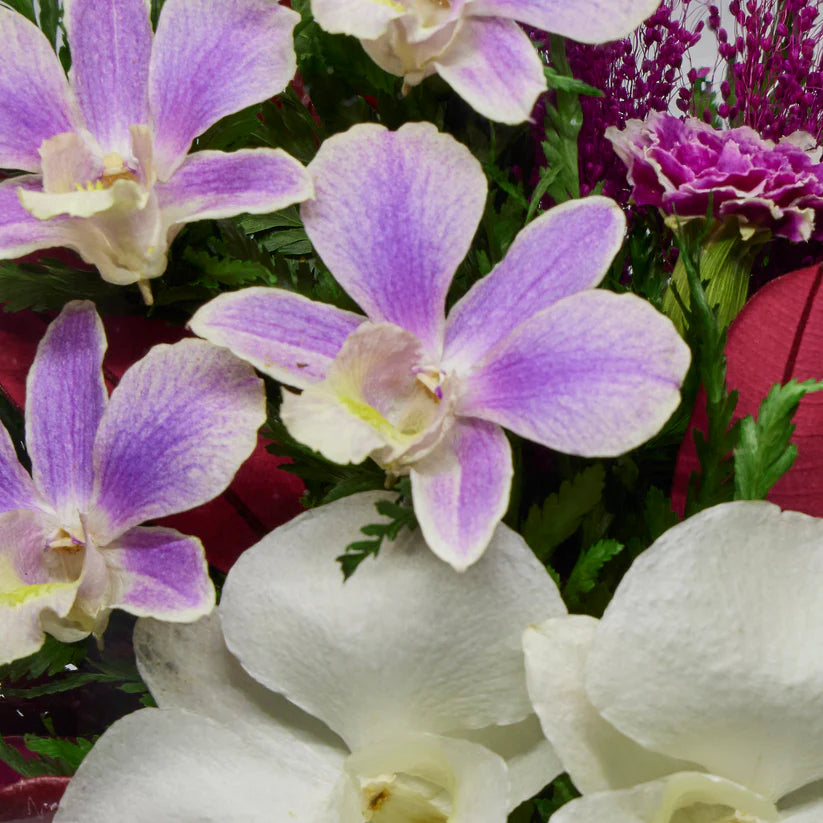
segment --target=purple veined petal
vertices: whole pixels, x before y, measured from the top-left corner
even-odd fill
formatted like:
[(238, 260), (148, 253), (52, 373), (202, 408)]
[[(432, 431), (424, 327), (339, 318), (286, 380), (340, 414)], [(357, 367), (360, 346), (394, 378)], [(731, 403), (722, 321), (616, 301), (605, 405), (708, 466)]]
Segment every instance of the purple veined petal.
[(187, 622), (195, 620), (211, 611), (215, 602), (215, 592), (209, 576), (203, 546), (198, 538), (184, 535), (170, 528), (151, 527), (139, 527), (131, 529), (101, 550), (107, 566), (111, 583), (111, 608), (119, 608), (141, 617), (151, 617), (178, 622)]
[(567, 297), (524, 323), (490, 352), (464, 380), (464, 393), (458, 413), (490, 420), (522, 436), (559, 451), (586, 456), (613, 456), (632, 449), (656, 434), (680, 402), (679, 388), (689, 365), (690, 352), (667, 318), (635, 295), (617, 295), (603, 290), (589, 290)]
[(564, 0), (471, 0), (466, 7), (466, 13), (472, 15), (509, 18), (543, 30), (563, 35), (584, 43), (602, 43), (618, 39), (629, 34), (660, 6), (660, 0)]
[(0, 513), (19, 508), (25, 508), (29, 509), (37, 507), (40, 501), (39, 496), (30, 476), (19, 462), (10, 435), (4, 427), (0, 424)]
[(486, 180), (479, 163), (464, 146), (428, 123), (408, 123), (395, 133), (375, 124), (358, 125), (325, 141), (309, 167), (316, 190), (315, 199), (304, 203), (300, 210), (310, 239), (337, 280), (375, 322), (388, 321), (415, 333), (432, 355), (439, 355), (443, 337), (445, 297), (455, 270), (467, 252), (483, 211), (487, 190)]
[(222, 117), (269, 98), (283, 90), (296, 71), (296, 60), (291, 33), (300, 18), (294, 11), (269, 0), (166, 0), (156, 30), (149, 71), (149, 101), (154, 124), (157, 171), (159, 180), (167, 180), (184, 159), (193, 139)]
[(172, 345), (156, 345), (143, 359), (127, 370), (111, 397), (99, 427), (94, 446), (95, 487), (88, 528), (96, 544), (104, 546), (130, 528), (146, 520), (186, 510), (210, 500), (224, 490), (257, 443), (257, 431), (265, 419), (265, 400), (262, 382), (249, 366), (227, 351), (200, 340), (184, 340)]
[(448, 315), (443, 368), (461, 371), (474, 364), (528, 317), (551, 306), (558, 300), (582, 290), (592, 288), (601, 281), (622, 243), (626, 224), (623, 212), (615, 202), (605, 197), (591, 197), (580, 200), (572, 200), (555, 207), (536, 219), (519, 233), (503, 259), (489, 275), (477, 282)]
[(546, 81), (541, 60), (532, 42), (515, 21), (502, 19), (471, 17), (463, 19), (460, 30), (444, 53), (432, 61), (437, 72), (452, 88), (478, 112), (491, 120), (511, 124), (518, 124), (528, 119), (539, 95), (546, 90)]
[(153, 38), (148, 0), (108, 0), (104, 4), (97, 0), (65, 0), (64, 15), (72, 56), (71, 81), (87, 126), (97, 139), (104, 153), (117, 152), (125, 159), (131, 155), (130, 125), (149, 124), (148, 95), (148, 70)]
[(313, 196), (313, 187), (307, 171), (300, 163), (282, 150), (266, 149), (249, 149), (228, 153), (213, 151), (197, 152), (187, 157), (168, 182), (157, 184), (155, 188), (164, 221), (169, 225), (205, 219), (221, 219), (243, 213), (260, 214), (275, 211)]
[(192, 332), (216, 345), (225, 347), (263, 372), (288, 385), (304, 388), (325, 378), (328, 369), (348, 336), (365, 321), (364, 317), (284, 290), (261, 287), (253, 287), (219, 295), (197, 311), (189, 323)]
[(41, 623), (41, 615), (46, 609), (60, 616), (66, 615), (72, 607), (78, 586), (77, 582), (56, 581), (50, 579), (40, 563), (46, 539), (43, 520), (36, 513), (25, 510), (17, 510), (0, 514), (0, 665), (36, 652), (42, 645), (45, 637)]
[(379, 37), (385, 32), (391, 21), (406, 14), (407, 10), (402, 3), (395, 0), (312, 0), (311, 5), (312, 14), (319, 26), (328, 32), (352, 35), (361, 39), (373, 40)]
[(507, 508), (513, 472), (511, 450), (505, 434), (498, 426), (482, 420), (459, 418), (438, 448), (412, 468), (411, 477), (415, 514), (426, 542), (435, 554), (459, 571), (463, 571), (479, 559), (485, 550)]
[(32, 23), (19, 13), (0, 7), (0, 98), (3, 102), (0, 112), (0, 167), (35, 172), (40, 170), (39, 147), (43, 141), (57, 134), (75, 130), (78, 124), (75, 103), (61, 65), (45, 35)]
[(39, 175), (24, 175), (0, 182), (0, 259), (14, 259), (41, 249), (71, 245), (67, 218), (58, 218), (46, 221), (38, 220), (23, 207), (20, 200), (20, 190), (35, 192), (42, 192), (42, 182)]
[(53, 505), (61, 519), (74, 520), (77, 512), (85, 512), (93, 486), (92, 449), (97, 428), (107, 401), (107, 395), (102, 373), (102, 360), (107, 346), (104, 329), (92, 302), (72, 300), (49, 326), (39, 345), (27, 378), (26, 403), (26, 443), (31, 456), (34, 484), (46, 500)]

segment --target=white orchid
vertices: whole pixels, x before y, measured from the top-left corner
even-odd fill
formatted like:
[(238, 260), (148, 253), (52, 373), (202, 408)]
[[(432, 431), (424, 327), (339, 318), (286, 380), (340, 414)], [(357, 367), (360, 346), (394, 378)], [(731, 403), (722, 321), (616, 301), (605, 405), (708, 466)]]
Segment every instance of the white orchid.
[(271, 534), (241, 557), (228, 576), (219, 610), (223, 635), (215, 616), (185, 627), (141, 620), (135, 638), (138, 665), (160, 708), (143, 710), (118, 721), (100, 739), (68, 787), (54, 823), (138, 823), (317, 821), (504, 823), (508, 812), (551, 780), (561, 769), (528, 701), (520, 637), (525, 626), (566, 612), (556, 587), (520, 537), (501, 524), (485, 556), (462, 576), (435, 559), (418, 533), (403, 533), (344, 583), (334, 559), (365, 523), (378, 519), (373, 493), (349, 498), (309, 512)]
[(823, 521), (762, 502), (746, 501), (717, 506), (691, 518), (667, 532), (630, 568), (601, 620), (580, 616), (553, 619), (524, 633), (529, 689), (544, 730), (583, 797), (559, 809), (551, 823), (817, 823), (823, 819), (823, 656), (820, 651), (823, 628)]

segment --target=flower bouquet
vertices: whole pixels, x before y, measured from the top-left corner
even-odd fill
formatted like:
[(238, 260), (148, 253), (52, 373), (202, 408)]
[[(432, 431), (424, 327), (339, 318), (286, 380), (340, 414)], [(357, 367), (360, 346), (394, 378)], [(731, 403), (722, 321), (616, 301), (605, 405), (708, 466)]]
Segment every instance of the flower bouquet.
[(819, 0), (733, 0), (721, 8), (692, 0), (8, 0), (0, 5), (0, 467), (0, 822), (253, 823), (819, 823), (823, 818), (823, 491), (823, 164), (823, 55)]

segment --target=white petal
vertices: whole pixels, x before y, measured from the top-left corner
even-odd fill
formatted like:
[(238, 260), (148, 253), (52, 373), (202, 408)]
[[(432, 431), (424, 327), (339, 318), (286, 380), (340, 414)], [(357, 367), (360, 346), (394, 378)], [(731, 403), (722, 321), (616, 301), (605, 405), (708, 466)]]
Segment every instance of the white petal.
[(689, 760), (773, 799), (823, 776), (823, 597), (823, 520), (792, 512), (783, 512), (767, 502), (748, 501), (725, 504), (702, 512), (665, 533), (628, 571), (603, 617), (589, 657), (586, 688), (594, 705), (619, 730), (653, 750)]
[(598, 624), (596, 619), (583, 615), (570, 615), (565, 617), (551, 619), (538, 626), (527, 629), (523, 637), (529, 693), (546, 735), (552, 743), (577, 789), (584, 794), (611, 789), (625, 788), (694, 766), (649, 751), (623, 735), (601, 717), (589, 700), (584, 689), (585, 664)]
[(372, 493), (352, 496), (304, 514), (274, 532), (241, 556), (226, 580), (221, 608), (226, 643), (252, 676), (326, 722), (353, 749), (391, 735), (426, 732), (436, 733), (517, 722), (530, 714), (520, 641), (524, 627), (565, 611), (554, 583), (520, 537), (504, 526), (499, 527), (483, 559), (460, 575), (433, 556), (418, 532), (403, 532), (394, 543), (384, 542), (378, 558), (366, 560), (345, 584), (335, 559), (352, 541), (364, 539), (360, 527), (383, 521), (373, 504), (391, 495)]

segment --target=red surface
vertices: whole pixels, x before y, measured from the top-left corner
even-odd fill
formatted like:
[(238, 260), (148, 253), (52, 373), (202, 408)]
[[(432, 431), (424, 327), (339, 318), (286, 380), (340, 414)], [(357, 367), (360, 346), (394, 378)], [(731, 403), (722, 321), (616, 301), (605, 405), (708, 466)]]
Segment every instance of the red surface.
[(23, 779), (9, 786), (0, 789), (0, 823), (15, 823), (22, 820), (35, 820), (44, 823), (52, 820), (55, 811), (69, 781), (69, 777), (57, 777), (49, 776)]
[[(771, 282), (762, 288), (744, 308), (730, 329), (726, 350), (728, 387), (739, 392), (735, 419), (755, 414), (774, 382), (784, 383), (791, 379), (823, 379), (823, 266), (815, 266), (793, 272)], [(798, 457), (789, 472), (780, 479), (768, 495), (768, 499), (784, 508), (802, 511), (817, 516), (823, 516), (823, 392), (803, 397), (794, 418), (796, 429), (792, 439), (798, 448)], [(695, 427), (706, 431), (705, 397), (701, 392), (698, 396), (687, 433), (679, 453), (672, 493), (674, 507), (682, 516), (689, 474), (699, 467), (692, 432)]]
[[(229, 489), (215, 500), (192, 511), (157, 521), (202, 539), (210, 563), (226, 572), (242, 551), (255, 543), (270, 531), (303, 510), (298, 502), (304, 487), (299, 479), (278, 467), (285, 461), (267, 453), (262, 437), (255, 452), (241, 468)], [(0, 386), (18, 407), (22, 409), (25, 399), (25, 377), (36, 351), (37, 345), (52, 317), (26, 311), (15, 313), (0, 313)], [(156, 344), (175, 342), (187, 334), (183, 329), (139, 316), (104, 317), (109, 346), (104, 362), (104, 371), (109, 390), (115, 386), (126, 369)]]

